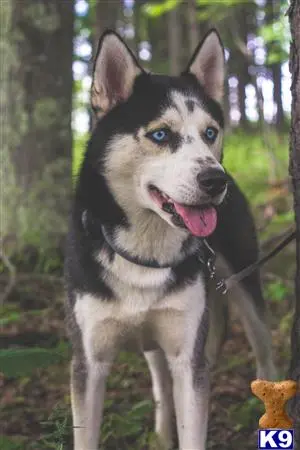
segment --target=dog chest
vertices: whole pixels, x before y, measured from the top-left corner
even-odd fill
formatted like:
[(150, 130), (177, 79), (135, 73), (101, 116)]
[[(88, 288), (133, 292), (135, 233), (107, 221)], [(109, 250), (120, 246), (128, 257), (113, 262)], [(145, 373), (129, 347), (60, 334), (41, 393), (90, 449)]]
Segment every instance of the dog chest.
[[(172, 323), (176, 329), (183, 329), (186, 322), (198, 315), (199, 305), (205, 305), (203, 279), (200, 276), (196, 282), (182, 290), (174, 292), (164, 296), (160, 290), (149, 289), (127, 289), (121, 299), (109, 302), (89, 294), (77, 295), (74, 311), (76, 320), (81, 330), (86, 354), (99, 355), (103, 353), (109, 353), (117, 348), (122, 347), (125, 342), (133, 336), (139, 340), (145, 335), (145, 330), (172, 329)], [(146, 333), (151, 340), (156, 338), (151, 333)]]

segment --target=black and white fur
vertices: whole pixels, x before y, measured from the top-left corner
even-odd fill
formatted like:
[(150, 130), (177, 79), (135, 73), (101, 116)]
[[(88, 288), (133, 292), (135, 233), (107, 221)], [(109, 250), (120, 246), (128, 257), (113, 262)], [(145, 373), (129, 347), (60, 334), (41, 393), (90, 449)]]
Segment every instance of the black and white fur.
[[(175, 225), (170, 214), (153, 202), (149, 193), (149, 184), (153, 185), (180, 203), (198, 206), (210, 202), (218, 208), (218, 225), (209, 242), (219, 253), (219, 272), (238, 271), (257, 257), (257, 245), (254, 226), (245, 198), (229, 175), (222, 191), (209, 195), (201, 182), (201, 176), (211, 171), (225, 174), (222, 164), (223, 115), (221, 106), (225, 70), (223, 48), (216, 30), (211, 30), (200, 44), (185, 72), (177, 77), (150, 74), (143, 70), (123, 41), (113, 32), (106, 32), (100, 41), (95, 63), (92, 91), (92, 105), (96, 110), (101, 109), (102, 115), (92, 134), (78, 179), (69, 228), (66, 261), (66, 277), (68, 289), (67, 311), (68, 327), (73, 349), (71, 369), (71, 391), (75, 450), (94, 450), (98, 448), (106, 381), (114, 359), (123, 344), (134, 342), (138, 350), (143, 351), (151, 373), (155, 403), (155, 429), (164, 448), (171, 449), (173, 444), (172, 421), (175, 407), (178, 439), (181, 450), (204, 450), (206, 445), (209, 393), (209, 376), (207, 359), (213, 365), (222, 342), (226, 325), (226, 302), (210, 293), (211, 289), (195, 253), (201, 241), (182, 227)], [(237, 307), (257, 360), (257, 377), (273, 378), (275, 374), (271, 353), (270, 335), (265, 322), (265, 308), (257, 272), (248, 278), (229, 294)], [(103, 236), (102, 225), (107, 228), (116, 246), (133, 257), (171, 267), (151, 268), (130, 262), (112, 249)], [(148, 132), (163, 125), (171, 128), (173, 138), (163, 147), (148, 139)], [(202, 135), (208, 125), (218, 130), (218, 136), (214, 143), (208, 143)]]

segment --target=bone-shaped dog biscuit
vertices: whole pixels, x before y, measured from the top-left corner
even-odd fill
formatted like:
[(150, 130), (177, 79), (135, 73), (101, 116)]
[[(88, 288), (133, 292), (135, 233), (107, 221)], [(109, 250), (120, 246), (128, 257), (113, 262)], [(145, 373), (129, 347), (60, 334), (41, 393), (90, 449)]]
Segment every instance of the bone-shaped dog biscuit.
[(289, 380), (278, 382), (274, 382), (263, 380), (256, 380), (251, 383), (251, 389), (254, 395), (256, 395), (259, 399), (263, 401), (266, 413), (259, 419), (259, 427), (265, 429), (270, 428), (285, 429), (289, 429), (293, 427), (293, 423), (287, 414), (284, 408), (287, 401), (295, 395), (297, 391), (297, 384), (295, 381)]

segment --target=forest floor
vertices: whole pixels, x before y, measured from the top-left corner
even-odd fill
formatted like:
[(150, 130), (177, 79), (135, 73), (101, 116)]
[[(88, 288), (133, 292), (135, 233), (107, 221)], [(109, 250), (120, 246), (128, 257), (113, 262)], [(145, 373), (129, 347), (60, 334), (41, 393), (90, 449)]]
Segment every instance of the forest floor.
[[(22, 372), (22, 365), (26, 364), (26, 360), (20, 360), (20, 376), (0, 377), (1, 434), (0, 439), (0, 450), (35, 449), (71, 449), (72, 433), (70, 412), (69, 377), (69, 360), (70, 354), (64, 331), (63, 291), (62, 285), (46, 278), (35, 279), (30, 277), (26, 280), (21, 280), (5, 305), (6, 319), (9, 311), (11, 320), (1, 320), (0, 339), (2, 348), (16, 349), (23, 346), (32, 347), (37, 346), (49, 349), (55, 349), (61, 353), (62, 360), (47, 367), (31, 370), (27, 375)], [(251, 394), (250, 383), (255, 377), (255, 368), (253, 356), (239, 320), (233, 315), (231, 319), (228, 338), (225, 344), (217, 367), (212, 377), (212, 397), (207, 449), (230, 450), (241, 449), (248, 450), (257, 448), (257, 430), (258, 420), (263, 410), (261, 403)], [(149, 448), (149, 442), (153, 441), (153, 436), (150, 431), (153, 426), (153, 405), (149, 373), (142, 357), (129, 353), (121, 353), (110, 376), (105, 407), (105, 419), (102, 430), (103, 443), (102, 448), (109, 450), (139, 450)], [(266, 267), (263, 276), (267, 300), (269, 304), (275, 359), (283, 380), (288, 367), (289, 355), (289, 341), (291, 322), (293, 279), (293, 246), (287, 250)], [(282, 267), (289, 268), (282, 279)]]

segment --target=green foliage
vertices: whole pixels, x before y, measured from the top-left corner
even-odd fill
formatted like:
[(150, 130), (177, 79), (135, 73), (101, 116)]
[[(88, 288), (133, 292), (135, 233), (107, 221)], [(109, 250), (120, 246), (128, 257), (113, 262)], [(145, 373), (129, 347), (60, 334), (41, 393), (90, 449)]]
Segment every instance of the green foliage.
[[(253, 1), (249, 0), (246, 1), (242, 0), (221, 0), (223, 1), (215, 2), (215, 5), (219, 7), (219, 8), (223, 6), (227, 7), (241, 5), (247, 3), (253, 3)], [(201, 6), (203, 5), (207, 5), (208, 6), (213, 4), (214, 3), (210, 1), (212, 0), (197, 0), (197, 4)]]
[[(214, 19), (214, 23), (218, 24), (224, 19), (233, 15), (234, 13), (234, 8), (246, 3), (241, 0), (224, 0), (216, 2), (212, 2), (211, 0), (197, 0), (197, 4), (199, 5), (199, 9), (197, 12), (197, 18), (199, 23), (207, 21), (210, 21), (212, 16)], [(253, 4), (254, 2), (248, 1), (247, 6), (252, 3)]]
[(262, 415), (264, 408), (261, 401), (254, 397), (251, 397), (244, 402), (242, 406), (237, 406), (233, 405), (230, 409), (230, 416), (232, 421), (236, 424), (234, 428), (236, 431), (240, 431), (243, 428), (256, 427), (258, 422), (259, 417)]
[(85, 152), (88, 139), (88, 134), (77, 134), (75, 136), (73, 148), (72, 162), (73, 160), (72, 171), (73, 177), (76, 177), (80, 168)]
[(288, 171), (288, 136), (272, 134), (268, 134), (268, 146), (266, 143), (266, 139), (257, 134), (251, 134), (247, 135), (236, 130), (234, 133), (225, 137), (224, 158), (224, 162), (227, 169), (234, 175), (240, 186), (251, 202), (253, 206), (266, 202), (269, 188), (268, 182), (275, 171), (277, 180), (286, 178)]
[[(200, 20), (206, 20), (212, 16), (212, 12), (214, 15), (214, 20), (219, 20), (229, 13), (228, 8), (243, 4), (243, 0), (222, 0), (222, 2), (213, 2), (210, 0), (197, 0), (198, 5), (202, 8), (202, 11), (197, 13), (197, 18)], [(143, 5), (143, 13), (149, 17), (153, 18), (157, 18), (166, 13), (177, 7), (185, 1), (181, 0), (166, 0), (161, 2), (150, 2)]]
[(150, 414), (153, 406), (151, 400), (142, 400), (134, 405), (129, 412), (125, 415), (118, 414), (113, 412), (106, 414), (102, 432), (102, 443), (104, 444), (114, 437), (125, 441), (129, 437), (135, 441), (138, 446), (134, 448), (140, 448), (141, 445), (145, 444), (145, 435), (143, 435), (142, 430), (145, 434), (144, 423), (145, 415)]
[(158, 17), (170, 11), (178, 6), (181, 2), (181, 0), (165, 0), (165, 1), (158, 3), (146, 3), (143, 7), (143, 12), (148, 16), (152, 18)]
[(263, 25), (259, 31), (259, 35), (262, 36), (267, 45), (269, 43), (269, 51), (267, 57), (267, 64), (273, 64), (288, 60), (288, 56), (290, 37), (290, 32), (288, 20), (287, 16), (281, 16), (278, 20), (270, 24)]
[(1, 311), (0, 318), (0, 327), (2, 327), (6, 325), (8, 325), (19, 322), (19, 321), (21, 317), (21, 312), (16, 311), (12, 311), (5, 314), (5, 316), (1, 317), (2, 316), (2, 312)]
[(5, 436), (0, 436), (0, 446), (1, 450), (24, 450), (24, 445), (22, 441), (17, 439), (11, 439)]
[[(243, 5), (249, 6), (250, 5), (257, 6), (254, 0), (247, 1), (241, 0), (225, 0), (212, 2), (211, 0), (196, 0), (197, 8), (196, 16), (199, 23), (200, 24), (204, 22), (210, 22), (212, 17), (215, 25), (220, 27), (220, 23), (225, 19), (231, 17), (234, 13), (235, 9), (240, 7)], [(145, 17), (149, 17), (151, 19), (157, 19), (163, 15), (183, 4), (184, 8), (186, 8), (184, 0), (167, 0), (159, 2), (150, 2), (143, 4), (142, 11)], [(225, 35), (226, 31), (224, 30), (223, 34)]]
[(24, 321), (29, 320), (33, 317), (37, 316), (41, 318), (50, 312), (48, 309), (32, 309), (24, 311), (20, 311), (20, 305), (17, 303), (8, 302), (3, 304), (0, 310), (0, 328), (6, 326), (14, 324), (19, 324)]
[(71, 431), (72, 425), (71, 417), (68, 410), (65, 405), (58, 404), (54, 409), (49, 417), (47, 421), (42, 423), (45, 431), (41, 440), (41, 444), (43, 444), (43, 448), (48, 449), (63, 450), (66, 448), (66, 444)]
[(286, 285), (280, 280), (276, 281), (268, 284), (265, 289), (267, 297), (271, 299), (272, 301), (276, 302), (280, 302), (284, 300), (287, 296), (289, 292), (289, 291)]
[(63, 347), (57, 347), (59, 348), (49, 350), (44, 348), (35, 347), (33, 348), (24, 348), (16, 349), (0, 350), (0, 369), (4, 376), (11, 378), (14, 378), (31, 374), (34, 370), (47, 367), (54, 364), (59, 363), (66, 359), (67, 353)]
[(290, 311), (281, 318), (279, 327), (282, 334), (283, 333), (285, 335), (290, 336), (290, 332), (292, 328), (294, 319), (294, 312), (292, 311)]
[(150, 428), (150, 419), (153, 413), (153, 403), (151, 398), (145, 397), (143, 392), (139, 392), (141, 381), (147, 386), (150, 382), (148, 369), (144, 359), (134, 353), (124, 351), (119, 354), (117, 364), (117, 370), (112, 370), (108, 380), (107, 392), (116, 392), (118, 400), (107, 398), (105, 402), (105, 409), (104, 420), (102, 428), (102, 441), (104, 448), (115, 448), (114, 442), (118, 442), (120, 448), (129, 448), (133, 450), (141, 450), (147, 448), (152, 437), (149, 431), (148, 424)]

